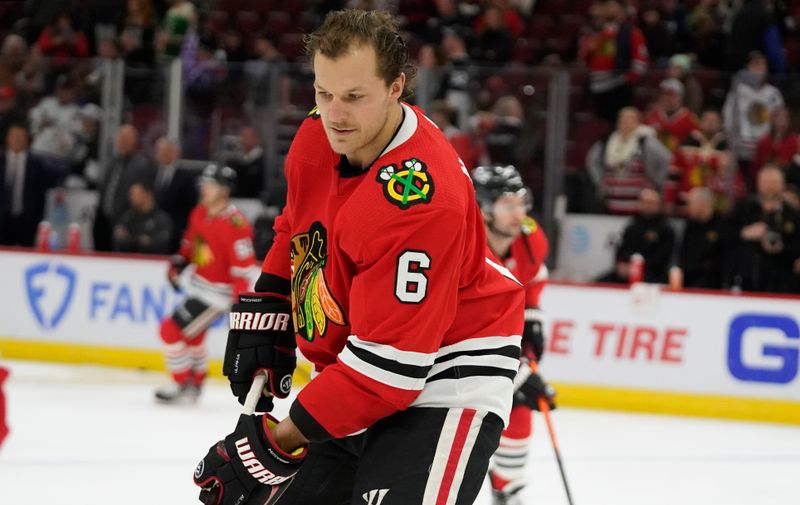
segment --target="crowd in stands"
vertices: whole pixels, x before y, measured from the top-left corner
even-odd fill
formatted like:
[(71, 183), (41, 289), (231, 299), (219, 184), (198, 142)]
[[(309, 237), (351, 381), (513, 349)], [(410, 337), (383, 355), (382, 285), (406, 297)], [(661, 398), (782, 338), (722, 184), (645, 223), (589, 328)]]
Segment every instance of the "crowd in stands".
[[(738, 218), (744, 205), (757, 196), (761, 169), (778, 167), (783, 181), (781, 208), (794, 208), (800, 200), (800, 154), (795, 113), (800, 96), (796, 73), (800, 65), (800, 4), (776, 0), (403, 0), (36, 0), (0, 3), (0, 138), (6, 141), (6, 155), (0, 160), (6, 189), (0, 220), (15, 219), (22, 204), (36, 207), (29, 221), (41, 220), (38, 195), (14, 200), (17, 174), (39, 173), (35, 188), (18, 190), (33, 195), (57, 186), (94, 189), (100, 193), (94, 232), (97, 249), (160, 251), (164, 241), (131, 239), (151, 219), (163, 223), (163, 210), (173, 230), (166, 249), (174, 250), (194, 194), (193, 172), (181, 166), (181, 159), (214, 159), (232, 165), (240, 175), (239, 196), (279, 202), (280, 182), (264, 175), (281, 171), (267, 165), (264, 143), (289, 136), (314, 100), (311, 88), (304, 81), (302, 38), (329, 10), (347, 6), (392, 9), (403, 19), (403, 39), (420, 68), (415, 100), (445, 132), (468, 167), (489, 163), (518, 165), (537, 195), (541, 197), (547, 91), (547, 72), (564, 68), (570, 73), (566, 189), (570, 211), (638, 214), (642, 190), (655, 190), (664, 216), (690, 218), (701, 200), (710, 199), (715, 216), (727, 223)], [(122, 122), (109, 161), (101, 163), (103, 60), (120, 59), (125, 65)], [(184, 125), (180, 145), (164, 135), (164, 65), (176, 58), (183, 62)], [(30, 245), (30, 234), (4, 234), (2, 242)], [(24, 144), (25, 171), (11, 145)], [(264, 113), (276, 116), (277, 129), (267, 129)], [(713, 287), (732, 286), (732, 273)], [(740, 236), (739, 246), (753, 245)]]

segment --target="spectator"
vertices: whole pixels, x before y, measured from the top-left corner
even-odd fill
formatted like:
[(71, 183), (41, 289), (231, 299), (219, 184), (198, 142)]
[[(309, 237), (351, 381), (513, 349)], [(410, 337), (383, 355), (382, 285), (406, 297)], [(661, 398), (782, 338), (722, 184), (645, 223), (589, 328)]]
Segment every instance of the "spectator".
[[(290, 81), (282, 70), (282, 63), (286, 60), (278, 49), (272, 36), (265, 33), (256, 35), (253, 45), (253, 58), (245, 62), (244, 69), (247, 81), (250, 85), (249, 96), (249, 101), (257, 107), (262, 107), (270, 104), (273, 92), (277, 91), (279, 104), (289, 104), (289, 91)], [(278, 82), (278, 90), (273, 90), (275, 86), (274, 82)]]
[(466, 129), (473, 106), (473, 101), (471, 95), (475, 83), (474, 66), (466, 50), (464, 40), (454, 32), (446, 31), (442, 43), (442, 48), (445, 59), (445, 64), (443, 70), (443, 80), (439, 90), (438, 98), (443, 98), (456, 111), (457, 117), (456, 126), (462, 130)]
[(719, 0), (702, 0), (696, 7), (687, 20), (687, 27), (691, 41), (692, 52), (696, 55), (697, 61), (702, 67), (720, 69), (725, 68), (725, 54), (726, 38), (723, 29), (725, 19), (717, 8), (720, 4)]
[(416, 59), (418, 71), (418, 84), (415, 88), (414, 97), (417, 105), (423, 110), (429, 112), (432, 110), (432, 103), (438, 94), (441, 82), (442, 72), (440, 56), (436, 47), (430, 44), (423, 44), (419, 50)]
[(507, 165), (522, 166), (520, 157), (518, 153), (522, 146), (522, 137), (524, 122), (524, 113), (522, 105), (518, 99), (512, 95), (506, 95), (499, 98), (493, 108), (494, 122), (493, 126), (486, 136), (485, 141), (488, 156), (491, 164), (496, 165)]
[(25, 114), (22, 109), (18, 104), (16, 91), (14, 87), (10, 86), (0, 87), (0, 138), (5, 139), (7, 130), (11, 124), (21, 124), (25, 122)]
[(78, 130), (79, 123), (78, 114), (80, 109), (76, 102), (76, 90), (75, 83), (66, 75), (60, 75), (56, 82), (55, 94), (44, 98), (30, 111), (29, 115), (33, 139), (31, 150), (45, 158), (66, 166), (74, 148), (75, 134)]
[(691, 58), (685, 54), (677, 54), (670, 57), (666, 72), (667, 79), (677, 79), (684, 87), (683, 102), (688, 109), (698, 115), (702, 112), (704, 99), (703, 90), (697, 78), (693, 76), (691, 71), (692, 63)]
[(172, 5), (166, 12), (161, 29), (156, 38), (156, 47), (159, 51), (162, 57), (173, 58), (179, 55), (181, 51), (185, 37), (194, 30), (197, 22), (197, 14), (194, 4), (188, 0), (171, 0)]
[(796, 208), (800, 209), (800, 136), (799, 136), (792, 159), (785, 169), (785, 182), (786, 188), (785, 199)]
[(168, 215), (157, 207), (152, 185), (140, 182), (131, 185), (129, 189), (129, 208), (122, 216), (114, 228), (114, 250), (119, 252), (149, 254), (169, 254), (173, 231), (172, 223)]
[(657, 136), (665, 147), (674, 153), (678, 147), (688, 136), (691, 132), (697, 129), (698, 125), (697, 117), (687, 108), (683, 106), (684, 87), (680, 80), (670, 78), (660, 82), (660, 97), (645, 119), (645, 123), (656, 130)]
[(603, 7), (605, 25), (599, 32), (583, 39), (578, 56), (587, 64), (589, 71), (589, 90), (596, 115), (610, 122), (615, 121), (620, 110), (632, 104), (632, 87), (647, 70), (649, 58), (645, 39), (641, 31), (628, 20), (624, 9), (618, 0), (605, 0)]
[(100, 189), (98, 206), (96, 211), (93, 232), (95, 250), (102, 251), (110, 251), (112, 247), (112, 231), (113, 227), (130, 207), (128, 200), (129, 189), (135, 183), (139, 182), (152, 185), (155, 178), (155, 169), (149, 161), (137, 152), (138, 144), (138, 131), (131, 125), (122, 125), (117, 133), (114, 156), (104, 170)]
[(772, 112), (769, 133), (761, 138), (758, 143), (751, 167), (750, 180), (754, 182), (756, 173), (766, 164), (774, 164), (783, 167), (789, 164), (796, 152), (799, 136), (792, 132), (791, 118), (789, 109), (784, 106), (779, 106)]
[(5, 150), (0, 158), (0, 180), (3, 184), (3, 192), (0, 201), (0, 245), (12, 245), (30, 247), (34, 245), (38, 225), (44, 213), (46, 191), (55, 185), (56, 181), (39, 158), (28, 150), (29, 142), (29, 134), (25, 127), (19, 124), (13, 124), (8, 127), (5, 140)]
[(184, 81), (186, 105), (186, 114), (184, 142), (184, 148), (187, 155), (192, 158), (204, 158), (209, 156), (208, 149), (211, 115), (216, 106), (218, 97), (221, 91), (224, 75), (224, 69), (214, 55), (216, 48), (216, 42), (213, 37), (208, 36), (198, 37), (192, 34), (184, 45), (182, 53), (182, 59), (184, 63)]
[(482, 20), (481, 27), (477, 32), (476, 40), (471, 52), (475, 61), (481, 64), (486, 65), (501, 66), (509, 61), (514, 41), (513, 38), (500, 9), (493, 7), (488, 7), (484, 13)]
[(695, 187), (687, 195), (687, 217), (686, 224), (679, 249), (679, 259), (678, 263), (683, 272), (683, 287), (695, 288), (718, 289), (722, 287), (722, 277), (725, 252), (729, 250), (730, 245), (727, 240), (727, 227), (719, 214), (714, 211), (714, 195), (708, 188), (700, 187)]
[(469, 36), (472, 32), (472, 21), (471, 16), (462, 12), (462, 3), (456, 0), (436, 0), (435, 4), (436, 14), (427, 17), (426, 22), (425, 39), (429, 42), (437, 45), (441, 43), (446, 31), (452, 31), (463, 37)]
[(240, 150), (237, 156), (226, 164), (235, 170), (237, 175), (237, 184), (232, 196), (239, 198), (263, 198), (265, 179), (265, 157), (258, 133), (254, 127), (246, 126), (241, 129), (239, 138), (240, 144)]
[(784, 202), (783, 195), (785, 187), (783, 172), (778, 166), (767, 164), (759, 172), (757, 178), (757, 194), (751, 196), (738, 206), (732, 219), (738, 239), (732, 284), (744, 290), (781, 293), (790, 291), (794, 264), (800, 253), (800, 234), (797, 229), (800, 224), (800, 213)]
[(90, 103), (81, 108), (78, 114), (80, 126), (74, 135), (75, 139), (73, 152), (71, 157), (72, 161), (71, 177), (68, 178), (67, 185), (71, 187), (96, 187), (99, 180), (99, 131), (103, 113), (102, 109), (97, 105)]
[(125, 63), (125, 89), (127, 98), (134, 104), (144, 103), (151, 99), (153, 76), (153, 67), (155, 63), (155, 41), (157, 24), (156, 13), (152, 0), (127, 0), (127, 14), (119, 38), (119, 43)]
[(750, 53), (756, 51), (766, 55), (764, 62), (765, 68), (768, 60), (771, 72), (780, 73), (785, 70), (786, 64), (784, 50), (779, 29), (764, 0), (743, 0), (740, 7), (734, 14), (731, 29), (728, 35), (726, 49), (728, 68), (732, 70), (739, 69), (750, 62)]
[(744, 182), (740, 174), (736, 171), (735, 160), (730, 151), (719, 113), (713, 110), (707, 110), (702, 114), (698, 128), (687, 137), (673, 156), (673, 165), (679, 179), (679, 191), (684, 200), (693, 188), (708, 188), (714, 196), (714, 208), (721, 213), (727, 213), (731, 209), (733, 202), (745, 194)]
[(668, 270), (675, 240), (674, 233), (662, 211), (661, 195), (657, 191), (650, 189), (644, 189), (639, 193), (638, 206), (638, 215), (633, 217), (623, 232), (622, 240), (616, 251), (614, 269), (599, 279), (600, 282), (627, 283), (629, 279), (630, 269), (630, 258), (635, 254), (641, 254), (644, 259), (644, 281), (654, 283), (666, 283)]
[(769, 132), (771, 113), (784, 104), (783, 96), (778, 89), (767, 83), (767, 62), (762, 53), (754, 52), (749, 55), (747, 66), (735, 76), (723, 108), (723, 120), (734, 153), (737, 158), (740, 171), (747, 179), (748, 187), (752, 187), (752, 179), (748, 178), (757, 143), (761, 138)]
[(181, 154), (180, 146), (174, 141), (166, 137), (158, 138), (155, 146), (156, 174), (154, 186), (154, 192), (157, 206), (169, 216), (173, 226), (173, 232), (168, 253), (175, 253), (179, 249), (181, 237), (187, 226), (189, 214), (196, 204), (198, 199), (197, 182), (194, 173), (186, 169), (181, 168), (179, 159)]
[(49, 59), (49, 74), (48, 83), (53, 83), (58, 75), (69, 72), (75, 58), (86, 58), (90, 56), (88, 39), (85, 34), (74, 29), (70, 15), (66, 12), (59, 12), (51, 23), (43, 29), (36, 43), (42, 56)]
[(640, 18), (640, 25), (647, 47), (650, 58), (656, 63), (664, 61), (671, 54), (674, 49), (674, 42), (666, 21), (662, 17), (661, 11), (656, 4), (650, 4), (641, 11)]
[[(14, 33), (10, 33), (3, 38), (2, 43), (2, 48), (0, 48), (0, 60), (5, 67), (15, 76), (24, 68), (28, 54), (28, 44), (22, 36)], [(12, 82), (2, 82), (0, 85), (3, 86), (12, 84)]]
[(640, 124), (641, 116), (638, 110), (628, 106), (620, 111), (616, 129), (607, 139), (595, 143), (589, 151), (586, 158), (587, 170), (603, 200), (607, 211), (616, 214), (634, 214), (638, 207), (636, 199), (643, 188), (651, 187), (661, 190), (669, 171), (670, 153), (657, 139), (654, 131), (651, 127)]

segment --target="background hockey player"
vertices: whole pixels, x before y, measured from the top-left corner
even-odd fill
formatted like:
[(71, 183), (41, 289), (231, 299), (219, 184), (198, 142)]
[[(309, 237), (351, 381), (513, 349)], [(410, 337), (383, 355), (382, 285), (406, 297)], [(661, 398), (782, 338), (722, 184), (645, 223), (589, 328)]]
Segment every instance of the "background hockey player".
[(532, 430), (532, 409), (538, 409), (538, 399), (543, 395), (554, 408), (554, 390), (536, 373), (532, 373), (528, 362), (541, 360), (545, 345), (542, 313), (539, 307), (539, 298), (548, 278), (547, 268), (544, 262), (548, 255), (549, 245), (546, 235), (537, 222), (526, 214), (530, 205), (529, 192), (516, 168), (512, 166), (479, 166), (471, 173), (476, 193), (484, 217), (489, 248), (525, 287), (525, 324), (523, 333), (521, 365), (515, 381), (516, 389), (509, 425), (501, 436), (499, 447), (494, 456), (490, 474), (494, 503), (498, 505), (510, 505), (521, 504), (518, 493), (524, 485), (525, 466)]
[[(270, 503), (284, 489), (279, 505), (425, 505), (474, 503), (511, 408), (523, 321), (523, 290), (507, 269), (488, 258), (483, 221), (467, 171), (440, 130), (418, 110), (404, 103), (414, 73), (394, 19), (386, 12), (350, 10), (330, 13), (321, 27), (306, 40), (315, 76), (316, 110), (300, 125), (284, 166), (288, 183), (287, 205), (275, 224), (276, 238), (264, 262), (255, 294), (243, 296), (232, 310), (228, 346), (223, 367), (235, 394), (243, 399), (258, 369), (269, 371), (268, 391), (277, 397), (288, 395), (293, 364), (288, 352), (294, 341), (314, 366), (314, 377), (299, 393), (287, 418), (279, 423), (263, 415), (242, 415), (234, 432), (211, 448), (194, 473), (204, 503), (256, 503), (248, 497), (261, 492), (273, 496), (257, 503)], [(274, 328), (291, 306), (294, 329)], [(270, 399), (264, 398), (261, 408), (268, 408)]]
[[(231, 168), (211, 164), (204, 170), (199, 180), (200, 190), (200, 202), (191, 212), (178, 254), (172, 257), (168, 276), (170, 283), (177, 289), (181, 286), (186, 296), (173, 314), (161, 323), (160, 335), (165, 347), (168, 368), (173, 382), (155, 392), (156, 399), (162, 402), (195, 402), (207, 372), (207, 353), (204, 341), (207, 328), (228, 309), (238, 293), (249, 290), (258, 272), (253, 247), (251, 226), (238, 209), (228, 201), (237, 176)], [(184, 283), (180, 273), (190, 264), (194, 269)]]

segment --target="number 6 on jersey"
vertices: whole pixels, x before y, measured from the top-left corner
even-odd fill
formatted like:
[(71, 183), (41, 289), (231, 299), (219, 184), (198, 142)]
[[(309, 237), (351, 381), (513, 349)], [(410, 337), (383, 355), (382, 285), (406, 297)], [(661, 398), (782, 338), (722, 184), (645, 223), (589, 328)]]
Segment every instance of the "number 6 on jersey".
[(395, 296), (403, 303), (420, 303), (426, 296), (428, 278), (424, 271), (430, 268), (431, 260), (427, 253), (423, 251), (406, 250), (398, 256), (395, 289)]

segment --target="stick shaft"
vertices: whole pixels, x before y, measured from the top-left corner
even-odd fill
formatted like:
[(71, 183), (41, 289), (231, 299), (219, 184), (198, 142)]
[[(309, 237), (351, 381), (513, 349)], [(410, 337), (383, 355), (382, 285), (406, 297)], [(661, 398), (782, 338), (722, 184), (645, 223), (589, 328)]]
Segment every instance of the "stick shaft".
[[(560, 473), (569, 505), (573, 505), (570, 488), (569, 487), (556, 436), (552, 420), (550, 414), (550, 409), (546, 399), (541, 397), (538, 400), (539, 409), (544, 416), (547, 427)], [(538, 364), (534, 361), (530, 361), (530, 367), (533, 373), (538, 373)]]
[(257, 403), (262, 393), (267, 377), (265, 373), (260, 373), (254, 377), (254, 378), (245, 400), (242, 411), (243, 414), (247, 415), (251, 415), (255, 413)]

